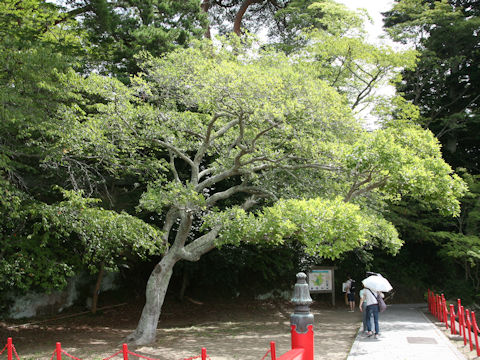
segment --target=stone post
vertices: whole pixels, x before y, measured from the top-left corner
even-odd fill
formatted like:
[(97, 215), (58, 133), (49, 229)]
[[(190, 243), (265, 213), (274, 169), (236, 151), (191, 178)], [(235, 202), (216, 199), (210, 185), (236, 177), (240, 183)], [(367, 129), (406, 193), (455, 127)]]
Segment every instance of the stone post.
[(304, 348), (304, 353), (303, 360), (314, 360), (314, 336), (313, 327), (314, 317), (310, 310), (310, 304), (313, 302), (310, 296), (309, 288), (306, 279), (307, 277), (305, 273), (301, 272), (296, 275), (297, 281), (295, 285), (293, 297), (291, 300), (295, 306), (294, 312), (291, 316), (290, 320), (291, 326), (291, 333), (292, 349)]

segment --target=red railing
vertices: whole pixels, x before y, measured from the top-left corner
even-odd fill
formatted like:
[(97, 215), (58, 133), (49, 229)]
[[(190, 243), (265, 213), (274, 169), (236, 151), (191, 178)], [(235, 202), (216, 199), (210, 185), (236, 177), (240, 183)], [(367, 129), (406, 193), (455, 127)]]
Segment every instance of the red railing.
[[(141, 355), (130, 351), (127, 344), (123, 344), (122, 349), (114, 354), (101, 360), (109, 360), (121, 354), (123, 355), (123, 360), (129, 360), (129, 355), (148, 360), (160, 360)], [(7, 349), (7, 360), (13, 360), (14, 353), (16, 360), (20, 360), (13, 343), (12, 338), (8, 338), (7, 343), (4, 348), (0, 352), (0, 356)], [(56, 359), (57, 360), (62, 360), (62, 354), (74, 360), (81, 360), (62, 349), (60, 342), (57, 342), (55, 349), (52, 355), (50, 360)], [(203, 360), (210, 359), (207, 355), (206, 348), (201, 348), (201, 353), (200, 355), (182, 359), (183, 360), (188, 360), (199, 359)]]
[(457, 310), (455, 313), (455, 305), (451, 304), (447, 305), (444, 294), (439, 295), (434, 293), (433, 291), (428, 290), (428, 308), (431, 314), (439, 320), (437, 321), (444, 323), (448, 331), (449, 327), (452, 335), (457, 335), (457, 321), (458, 323), (458, 332), (459, 336), (463, 337), (464, 346), (468, 344), (471, 352), (475, 347), (477, 356), (480, 356), (480, 352), (478, 336), (480, 331), (476, 321), (475, 312), (464, 308), (461, 304), (461, 299), (457, 299)]
[[(305, 304), (309, 304), (313, 301), (310, 297), (307, 281), (307, 274), (300, 272), (296, 274), (297, 280), (292, 301), (295, 305), (295, 310), (291, 318), (291, 345), (292, 349), (278, 358), (278, 360), (314, 360), (314, 343), (313, 316), (310, 312), (309, 305), (307, 305), (309, 314), (305, 314)], [(122, 349), (114, 354), (102, 360), (109, 360), (123, 353), (123, 360), (129, 360), (129, 355), (148, 360), (158, 360), (134, 353), (129, 350), (127, 344), (123, 344)], [(50, 360), (62, 360), (62, 353), (74, 360), (82, 360), (64, 351), (61, 347), (61, 343), (57, 341), (55, 350)], [(8, 360), (13, 360), (13, 354), (15, 352), (16, 360), (20, 360), (12, 341), (12, 338), (8, 338), (7, 343), (0, 353), (0, 356), (6, 349)], [(270, 348), (260, 360), (265, 360), (269, 353), (271, 360), (277, 360), (276, 355), (275, 342), (270, 342)], [(206, 348), (201, 348), (201, 355), (183, 359), (181, 360), (191, 360), (199, 358), (206, 360), (207, 358)], [(303, 327), (307, 325), (307, 332), (297, 331), (297, 326)], [(304, 324), (300, 319), (305, 319), (305, 315), (309, 315), (307, 317), (311, 323)]]
[[(147, 360), (160, 360), (141, 355), (130, 351), (127, 344), (123, 344), (122, 349), (110, 356), (101, 360), (110, 360), (118, 355), (122, 354), (124, 360), (129, 360), (129, 355), (130, 355)], [(278, 360), (303, 360), (304, 349), (300, 348), (296, 348), (287, 352), (278, 358)], [(13, 360), (13, 354), (16, 360), (20, 360), (12, 340), (12, 338), (8, 338), (7, 343), (0, 352), (0, 357), (7, 349), (7, 360)], [(81, 360), (62, 349), (60, 342), (57, 342), (53, 353), (50, 360), (62, 360), (62, 354), (74, 360)], [(270, 348), (260, 360), (265, 360), (270, 353), (270, 360), (277, 360), (276, 353), (276, 346), (274, 340), (270, 344)], [(207, 355), (206, 348), (201, 348), (201, 355), (191, 357), (182, 359), (183, 360), (190, 360), (199, 359), (203, 360), (210, 359)]]

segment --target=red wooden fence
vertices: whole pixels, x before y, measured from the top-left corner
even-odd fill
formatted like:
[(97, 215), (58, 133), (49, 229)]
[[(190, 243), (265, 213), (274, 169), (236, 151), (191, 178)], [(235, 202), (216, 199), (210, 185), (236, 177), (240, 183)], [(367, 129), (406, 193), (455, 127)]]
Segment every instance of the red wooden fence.
[(480, 351), (478, 337), (480, 330), (476, 321), (475, 312), (464, 308), (461, 304), (461, 299), (457, 299), (457, 310), (455, 313), (455, 305), (451, 304), (447, 305), (444, 294), (436, 294), (432, 291), (428, 290), (428, 308), (431, 314), (437, 318), (440, 322), (444, 323), (447, 330), (450, 328), (451, 334), (457, 334), (457, 323), (458, 325), (458, 334), (463, 338), (464, 346), (469, 346), (470, 351), (476, 350), (477, 356), (480, 356)]
[[(129, 360), (129, 355), (143, 359), (150, 360), (160, 360), (141, 355), (133, 352), (129, 350), (127, 344), (123, 344), (122, 349), (110, 356), (101, 360), (109, 360), (120, 355), (120, 353), (123, 357), (123, 360)], [(13, 354), (16, 360), (20, 360), (19, 356), (13, 343), (12, 338), (8, 338), (7, 343), (3, 349), (0, 353), (0, 356), (7, 349), (7, 360), (13, 360)], [(62, 349), (60, 342), (57, 342), (53, 353), (50, 359), (62, 360), (62, 354), (74, 360), (81, 360)], [(198, 359), (205, 360), (210, 357), (208, 357), (205, 348), (202, 348), (200, 355), (182, 359), (183, 360), (189, 360)]]
[[(309, 306), (313, 300), (310, 297), (308, 285), (306, 282), (306, 275), (301, 272), (297, 274), (297, 280), (292, 301), (295, 305), (295, 310), (291, 317), (291, 339), (292, 349), (279, 357), (278, 360), (314, 360), (314, 343), (313, 316), (310, 312)], [(160, 360), (147, 357), (130, 351), (127, 344), (123, 344), (122, 349), (110, 356), (101, 360), (109, 360), (121, 354), (123, 355), (123, 360), (129, 360), (129, 355), (146, 360)], [(7, 343), (0, 353), (0, 355), (7, 349), (7, 360), (13, 360), (15, 354), (16, 360), (20, 360), (13, 343), (12, 338), (8, 338)], [(61, 347), (61, 343), (57, 341), (55, 350), (50, 360), (62, 360), (62, 354), (74, 360), (82, 360), (64, 351)], [(264, 360), (270, 354), (271, 360), (277, 360), (275, 346), (275, 342), (270, 342), (270, 348), (265, 354), (261, 360)], [(189, 360), (198, 359), (205, 360), (208, 358), (206, 349), (202, 347), (200, 355), (181, 360)]]

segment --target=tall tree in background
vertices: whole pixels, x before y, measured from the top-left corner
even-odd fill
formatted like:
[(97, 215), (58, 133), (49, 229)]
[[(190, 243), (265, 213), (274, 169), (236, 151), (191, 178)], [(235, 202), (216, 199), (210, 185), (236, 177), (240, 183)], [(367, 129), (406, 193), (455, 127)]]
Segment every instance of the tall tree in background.
[(443, 144), (445, 158), (453, 166), (463, 167), (476, 174), (480, 174), (480, 145), (477, 140), (480, 129), (480, 53), (478, 35), (480, 27), (480, 4), (475, 1), (410, 1), (398, 1), (392, 11), (387, 13), (385, 25), (395, 40), (415, 46), (421, 55), (415, 70), (406, 72), (399, 90), (420, 109), (422, 125), (430, 129)]
[(404, 72), (404, 79), (397, 89), (420, 110), (420, 124), (432, 131), (442, 144), (443, 156), (452, 167), (460, 169), (469, 184), (470, 194), (463, 199), (461, 216), (454, 221), (439, 221), (421, 209), (417, 209), (416, 214), (410, 214), (417, 224), (409, 229), (418, 229), (411, 235), (420, 238), (431, 239), (441, 248), (440, 254), (443, 258), (457, 261), (463, 269), (466, 281), (474, 285), (475, 293), (478, 293), (480, 273), (480, 238), (477, 233), (480, 228), (480, 194), (479, 190), (480, 158), (480, 51), (478, 34), (480, 30), (480, 4), (476, 1), (461, 0), (437, 1), (404, 0), (396, 2), (392, 10), (386, 13), (385, 26), (395, 40), (413, 46), (420, 54), (417, 68)]
[[(345, 6), (332, 0), (202, 0), (202, 8), (208, 15), (210, 20), (210, 26), (222, 35), (233, 33), (239, 36), (246, 33), (257, 34), (261, 32), (288, 52), (294, 48), (298, 48), (299, 44), (305, 44), (304, 34), (301, 33), (306, 29), (326, 29), (325, 25), (329, 22), (327, 18), (342, 16), (343, 29), (349, 29), (352, 24), (352, 18), (354, 18), (357, 26), (361, 24), (361, 20), (351, 12), (345, 10)], [(335, 18), (334, 23), (338, 24)], [(211, 37), (209, 32), (207, 37)]]
[[(75, 24), (64, 22), (62, 26), (54, 27), (55, 22), (61, 15), (54, 5), (35, 0), (21, 2), (11, 1), (0, 2), (0, 185), (1, 197), (0, 238), (2, 246), (0, 257), (0, 285), (3, 290), (35, 288), (39, 290), (54, 288), (64, 285), (67, 277), (72, 275), (71, 267), (62, 262), (52, 267), (52, 261), (62, 257), (71, 259), (67, 263), (75, 263), (74, 256), (65, 256), (66, 251), (60, 244), (51, 242), (49, 247), (39, 247), (40, 238), (27, 238), (33, 231), (33, 217), (41, 224), (41, 216), (33, 216), (31, 211), (52, 195), (49, 185), (60, 179), (54, 172), (43, 171), (40, 165), (46, 154), (46, 150), (41, 144), (42, 140), (51, 141), (49, 133), (53, 125), (48, 121), (53, 117), (60, 102), (67, 101), (68, 94), (64, 93), (65, 89), (60, 83), (58, 75), (67, 70), (73, 63), (73, 55), (81, 53), (81, 35), (75, 29)], [(70, 31), (65, 31), (65, 27), (69, 27)]]
[(137, 1), (125, 0), (63, 0), (58, 3), (63, 5), (59, 21), (70, 19), (76, 19), (85, 33), (85, 40), (89, 42), (90, 67), (85, 70), (90, 72), (93, 67), (104, 73), (119, 76), (124, 81), (128, 81), (129, 75), (137, 73), (138, 69), (134, 56), (140, 51), (145, 50), (156, 56), (171, 51), (177, 47), (186, 47), (193, 38), (201, 38), (207, 27), (207, 15), (202, 11), (199, 0), (170, 1), (166, 0), (141, 0)]

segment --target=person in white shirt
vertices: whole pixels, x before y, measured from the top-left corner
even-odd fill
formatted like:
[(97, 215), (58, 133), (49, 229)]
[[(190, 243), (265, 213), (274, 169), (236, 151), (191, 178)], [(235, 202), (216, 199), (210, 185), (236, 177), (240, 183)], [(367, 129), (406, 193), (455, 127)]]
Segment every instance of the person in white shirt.
[[(383, 293), (374, 291), (366, 287), (359, 305), (360, 311), (364, 311), (362, 307), (365, 302), (366, 304), (366, 308), (367, 330), (367, 336), (372, 336), (373, 334), (375, 338), (378, 338), (379, 332), (379, 321), (378, 323), (379, 309), (378, 302), (376, 296), (379, 295), (383, 297)], [(373, 314), (374, 321), (375, 333), (372, 333), (372, 328), (370, 318)]]
[[(367, 328), (367, 320), (366, 307), (366, 303), (364, 300), (363, 305), (361, 303), (360, 308), (360, 309), (362, 313), (363, 333), (365, 333), (368, 331)], [(364, 292), (367, 291), (365, 287), (363, 287), (360, 291), (359, 293), (360, 301), (361, 302), (364, 296)]]

